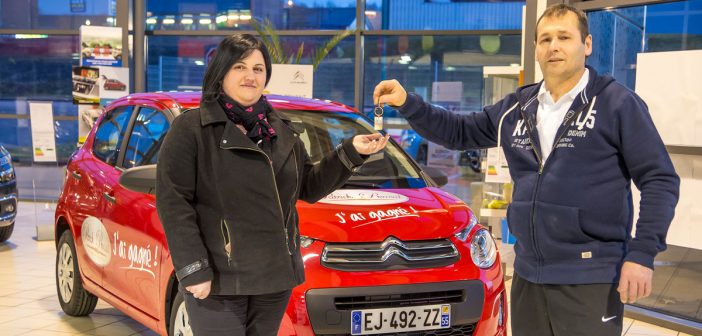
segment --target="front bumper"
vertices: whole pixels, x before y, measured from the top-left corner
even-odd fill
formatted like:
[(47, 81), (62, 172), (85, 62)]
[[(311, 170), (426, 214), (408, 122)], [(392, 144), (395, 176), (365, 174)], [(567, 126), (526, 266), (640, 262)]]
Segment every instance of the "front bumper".
[(458, 334), (471, 336), (483, 313), (484, 293), (483, 283), (479, 280), (461, 281), (365, 287), (309, 289), (306, 294), (306, 300), (307, 310), (312, 327), (316, 335), (348, 335), (351, 324), (351, 311), (361, 309), (389, 308), (435, 304), (451, 304), (451, 329), (441, 330), (448, 335)]

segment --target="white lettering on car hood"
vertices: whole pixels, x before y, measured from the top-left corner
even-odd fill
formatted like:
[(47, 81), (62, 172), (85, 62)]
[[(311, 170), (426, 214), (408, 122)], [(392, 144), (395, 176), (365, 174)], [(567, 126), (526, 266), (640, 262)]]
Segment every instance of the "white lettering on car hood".
[(403, 195), (395, 193), (383, 191), (371, 190), (343, 189), (341, 190), (337, 190), (318, 201), (320, 203), (343, 205), (380, 205), (395, 204), (407, 202), (409, 198)]

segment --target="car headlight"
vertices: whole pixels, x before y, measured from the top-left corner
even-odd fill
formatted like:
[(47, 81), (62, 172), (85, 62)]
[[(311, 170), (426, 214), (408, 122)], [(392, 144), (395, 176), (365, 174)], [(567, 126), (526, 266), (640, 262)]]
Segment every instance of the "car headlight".
[(306, 236), (300, 235), (300, 241), (301, 247), (306, 248), (310, 246), (311, 244), (315, 242), (315, 239), (311, 238)]
[(476, 216), (471, 212), (470, 211), (470, 216), (468, 225), (462, 230), (455, 234), (455, 237), (464, 243), (467, 239), (472, 229), (478, 224), (478, 220)]
[(497, 254), (497, 248), (491, 234), (485, 229), (481, 229), (476, 232), (471, 241), (470, 248), (471, 257), (474, 264), (480, 268), (490, 268), (495, 263)]

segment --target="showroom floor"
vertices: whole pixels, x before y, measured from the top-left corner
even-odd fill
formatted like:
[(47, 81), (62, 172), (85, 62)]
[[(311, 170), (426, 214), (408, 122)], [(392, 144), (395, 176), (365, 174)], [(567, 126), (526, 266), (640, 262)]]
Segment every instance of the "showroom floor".
[[(38, 203), (20, 202), (15, 231), (10, 240), (4, 244), (0, 244), (0, 304), (0, 323), (2, 323), (2, 335), (34, 335), (41, 336), (64, 335), (103, 335), (107, 336), (136, 335), (157, 335), (155, 333), (105, 303), (100, 301), (94, 313), (87, 317), (76, 318), (67, 316), (62, 312), (57, 299), (54, 278), (55, 246), (53, 241), (36, 241), (36, 224), (50, 225), (54, 213), (51, 204)], [(662, 328), (639, 321), (625, 319), (624, 335), (631, 336), (647, 335), (664, 336), (682, 336), (686, 334)], [(508, 246), (504, 246), (505, 259), (509, 259), (510, 250)], [(507, 287), (512, 282), (508, 280)]]

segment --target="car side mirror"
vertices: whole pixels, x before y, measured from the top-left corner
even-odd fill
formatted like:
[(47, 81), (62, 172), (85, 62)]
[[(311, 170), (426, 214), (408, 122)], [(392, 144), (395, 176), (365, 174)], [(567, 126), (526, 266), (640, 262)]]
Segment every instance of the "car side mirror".
[(124, 171), (120, 177), (119, 182), (124, 188), (132, 191), (153, 194), (155, 193), (156, 179), (156, 163), (151, 165), (148, 165), (131, 168)]
[(429, 177), (436, 183), (438, 187), (442, 187), (448, 183), (448, 178), (446, 174), (442, 171), (434, 167), (428, 166), (422, 166), (422, 168), (428, 177)]

